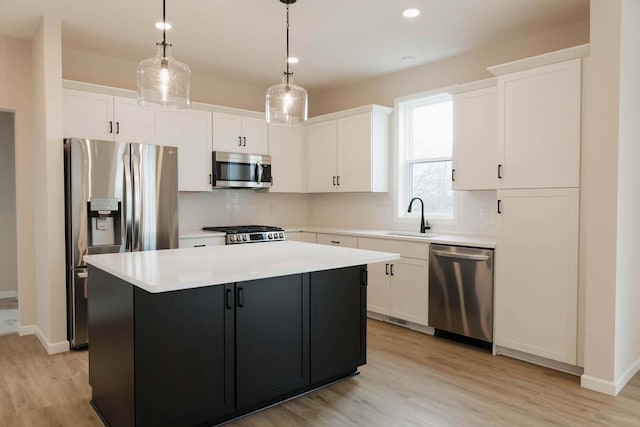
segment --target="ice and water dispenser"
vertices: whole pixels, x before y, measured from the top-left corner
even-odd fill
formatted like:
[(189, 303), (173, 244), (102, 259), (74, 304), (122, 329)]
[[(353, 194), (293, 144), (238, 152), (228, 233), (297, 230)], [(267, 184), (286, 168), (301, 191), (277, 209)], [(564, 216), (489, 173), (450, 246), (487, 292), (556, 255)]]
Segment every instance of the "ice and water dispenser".
[(93, 199), (87, 202), (88, 206), (87, 210), (89, 219), (88, 236), (88, 247), (103, 246), (121, 246), (121, 202), (117, 199), (104, 199)]

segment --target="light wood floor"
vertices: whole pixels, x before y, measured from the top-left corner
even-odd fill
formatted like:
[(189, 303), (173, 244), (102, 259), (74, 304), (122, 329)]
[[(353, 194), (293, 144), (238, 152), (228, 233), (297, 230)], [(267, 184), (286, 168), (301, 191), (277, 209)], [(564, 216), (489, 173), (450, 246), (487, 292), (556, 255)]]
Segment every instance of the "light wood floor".
[[(361, 375), (229, 424), (234, 427), (328, 426), (511, 426), (640, 426), (640, 374), (636, 376), (616, 398), (579, 388), (579, 378), (505, 357), (493, 356), (483, 351), (376, 321), (369, 320), (368, 364), (361, 368)], [(0, 426), (98, 426), (102, 424), (89, 405), (90, 388), (87, 382), (87, 352), (76, 352), (47, 356), (35, 337), (0, 336)]]

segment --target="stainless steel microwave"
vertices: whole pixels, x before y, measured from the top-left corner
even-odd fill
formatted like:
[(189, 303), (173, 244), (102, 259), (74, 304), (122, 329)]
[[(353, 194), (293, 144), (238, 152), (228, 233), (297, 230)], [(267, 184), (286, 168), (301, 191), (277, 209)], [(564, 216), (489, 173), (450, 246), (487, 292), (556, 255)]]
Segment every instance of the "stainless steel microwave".
[(271, 168), (271, 157), (268, 155), (237, 153), (214, 151), (212, 154), (212, 167), (213, 175), (212, 184), (214, 188), (247, 188), (254, 189), (271, 187), (272, 183)]

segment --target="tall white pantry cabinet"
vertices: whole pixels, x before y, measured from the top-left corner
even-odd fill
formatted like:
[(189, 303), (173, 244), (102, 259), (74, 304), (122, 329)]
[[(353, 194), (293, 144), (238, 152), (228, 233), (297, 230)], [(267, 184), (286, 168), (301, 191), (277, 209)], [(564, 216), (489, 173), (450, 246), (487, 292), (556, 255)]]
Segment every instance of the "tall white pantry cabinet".
[(578, 249), (581, 91), (581, 59), (577, 58), (498, 76), (498, 163), (496, 169), (498, 184), (498, 228), (495, 279), (495, 343), (499, 352), (507, 353), (511, 350), (574, 366), (578, 364)]

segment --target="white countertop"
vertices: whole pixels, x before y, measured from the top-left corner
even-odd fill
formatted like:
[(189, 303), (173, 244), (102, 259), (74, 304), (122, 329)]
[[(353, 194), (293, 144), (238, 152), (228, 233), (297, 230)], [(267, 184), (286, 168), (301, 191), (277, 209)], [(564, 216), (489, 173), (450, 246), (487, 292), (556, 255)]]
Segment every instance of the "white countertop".
[(291, 241), (179, 249), (96, 255), (88, 255), (83, 258), (86, 262), (151, 293), (166, 292), (243, 281), (332, 269), (395, 260), (400, 258), (399, 254), (320, 245)]
[[(394, 230), (355, 229), (306, 225), (302, 226), (287, 226), (283, 227), (286, 232), (304, 232), (349, 235), (359, 237), (379, 238), (384, 239), (432, 243), (495, 249), (496, 245), (496, 238), (492, 236), (437, 233), (430, 233), (422, 234), (413, 232)], [(180, 238), (199, 238), (208, 237), (225, 236), (225, 233), (212, 232), (200, 230), (186, 230), (180, 232)], [(400, 235), (390, 233), (399, 233)]]

